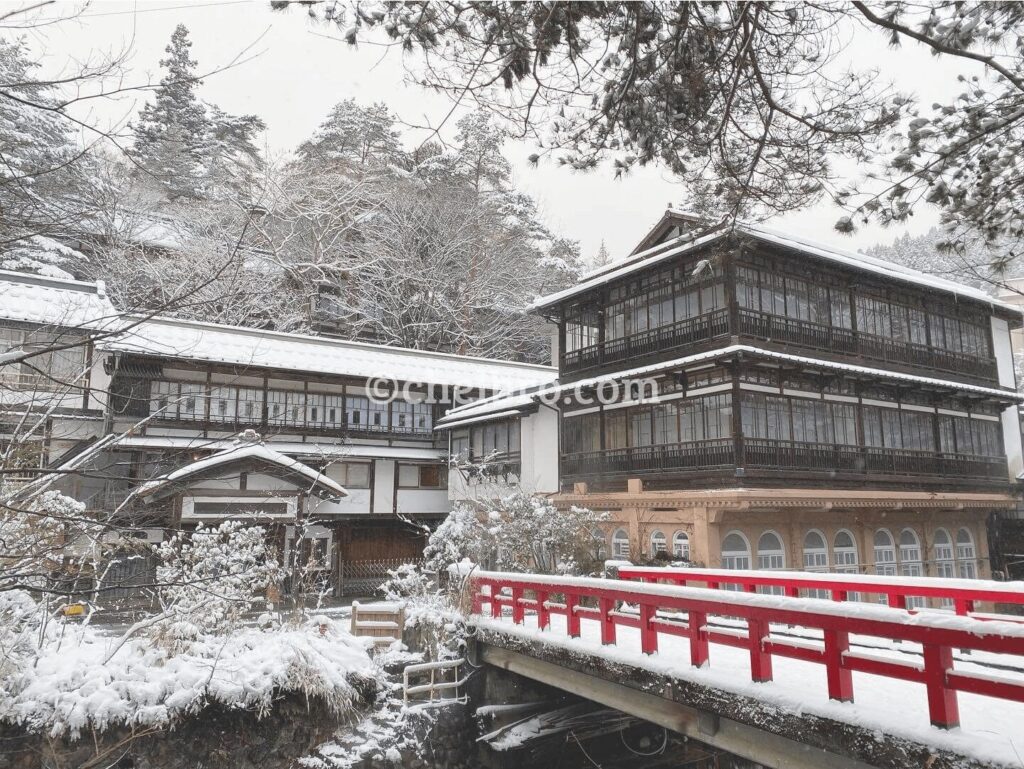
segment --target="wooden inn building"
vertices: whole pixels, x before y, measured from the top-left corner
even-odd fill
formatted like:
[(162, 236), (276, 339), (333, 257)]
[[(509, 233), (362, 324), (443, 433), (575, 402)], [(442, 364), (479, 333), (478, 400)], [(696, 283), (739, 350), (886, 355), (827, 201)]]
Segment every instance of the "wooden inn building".
[[(512, 482), (554, 495), (560, 505), (579, 504), (611, 513), (605, 552), (615, 558), (650, 558), (660, 551), (714, 568), (783, 568), (974, 577), (990, 573), (987, 526), (1016, 511), (1023, 454), (1010, 331), (1021, 329), (1021, 310), (974, 289), (866, 256), (847, 253), (750, 224), (706, 230), (689, 214), (669, 209), (629, 257), (584, 277), (576, 286), (537, 301), (534, 309), (555, 325), (559, 379), (533, 392), (494, 397), (450, 411), (438, 424), (451, 432), (453, 451), (497, 470), (452, 478), (455, 493), (502, 493), (501, 437), (559, 432), (531, 462), (535, 467), (558, 466), (558, 477), (525, 474)], [(508, 438), (509, 457), (520, 451)]]

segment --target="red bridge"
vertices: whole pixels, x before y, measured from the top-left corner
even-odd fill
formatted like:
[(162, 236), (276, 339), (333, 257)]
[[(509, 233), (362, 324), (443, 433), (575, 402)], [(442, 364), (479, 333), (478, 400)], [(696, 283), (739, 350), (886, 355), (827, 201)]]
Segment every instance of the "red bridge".
[[(484, 660), (631, 713), (765, 765), (790, 767), (1021, 766), (1024, 749), (1024, 617), (976, 611), (997, 605), (1024, 606), (1024, 583), (804, 573), (623, 567), (618, 580), (475, 572), (469, 583)], [(926, 601), (950, 610), (924, 608)]]

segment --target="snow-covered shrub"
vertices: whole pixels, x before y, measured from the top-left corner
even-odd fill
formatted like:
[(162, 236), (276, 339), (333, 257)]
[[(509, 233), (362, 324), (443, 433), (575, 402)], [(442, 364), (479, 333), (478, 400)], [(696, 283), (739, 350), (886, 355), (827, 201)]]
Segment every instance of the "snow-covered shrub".
[(181, 532), (156, 547), (161, 564), (157, 569), (158, 596), (162, 612), (161, 621), (154, 624), (154, 638), (174, 649), (179, 649), (206, 634), (224, 633), (236, 627), (243, 614), (252, 608), (262, 593), (279, 578), (279, 567), (273, 549), (268, 545), (265, 531), (262, 527), (245, 525), (235, 521), (225, 521), (210, 530), (201, 526), (191, 533)]
[(608, 515), (577, 506), (561, 511), (547, 499), (518, 492), (499, 500), (459, 502), (447, 518), (432, 534), (425, 549), (428, 570), (441, 573), (466, 558), (485, 567), (511, 571), (531, 571), (545, 573), (589, 573), (599, 567), (599, 528)]
[(383, 676), (368, 655), (365, 640), (352, 637), (342, 623), (321, 617), (301, 625), (265, 632), (253, 627), (238, 627), (224, 635), (207, 635), (191, 644), (187, 650), (174, 652), (143, 637), (132, 638), (111, 655), (111, 638), (91, 626), (67, 625), (59, 632), (50, 632), (32, 664), (10, 671), (0, 681), (0, 721), (19, 724), (28, 730), (75, 738), (85, 731), (127, 726), (167, 728), (215, 703), (266, 715), (277, 698), (289, 693), (318, 700), (341, 717), (348, 717), (377, 699)]
[(0, 590), (0, 684), (22, 669), (33, 664), (37, 645), (37, 637), (40, 632), (43, 618), (40, 608), (34, 599), (24, 590)]

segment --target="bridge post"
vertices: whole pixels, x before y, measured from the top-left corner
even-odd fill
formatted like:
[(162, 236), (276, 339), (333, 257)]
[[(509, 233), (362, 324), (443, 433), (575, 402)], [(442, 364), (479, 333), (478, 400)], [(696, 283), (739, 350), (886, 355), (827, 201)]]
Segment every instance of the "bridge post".
[(545, 591), (536, 590), (535, 595), (537, 602), (537, 616), (538, 628), (542, 630), (547, 628), (550, 624), (550, 612), (546, 605), (549, 594)]
[(580, 636), (580, 618), (576, 611), (579, 603), (579, 596), (575, 594), (565, 593), (565, 598), (567, 629), (567, 632), (570, 637), (577, 638)]
[(924, 672), (931, 724), (939, 728), (948, 729), (959, 726), (959, 712), (956, 691), (947, 686), (947, 674), (953, 667), (952, 648), (927, 644), (923, 646)]
[(616, 641), (616, 630), (612, 615), (612, 611), (614, 607), (614, 603), (613, 599), (607, 598), (599, 598), (599, 608), (601, 631), (601, 642), (605, 645), (613, 645)]
[(516, 624), (522, 624), (525, 617), (524, 607), (522, 602), (523, 594), (523, 589), (519, 588), (512, 588), (511, 592), (512, 608), (512, 621)]
[(906, 595), (890, 593), (887, 596), (887, 605), (891, 608), (895, 608), (906, 609)]
[(501, 592), (501, 588), (494, 583), (491, 583), (489, 587), (490, 593), (490, 609), (492, 618), (501, 618), (502, 614), (501, 604), (498, 602), (497, 597)]
[(751, 667), (751, 677), (754, 682), (764, 682), (771, 681), (773, 676), (771, 655), (764, 651), (763, 639), (769, 635), (769, 627), (767, 622), (763, 620), (748, 619), (748, 638)]
[(658, 651), (658, 637), (656, 628), (651, 625), (656, 616), (656, 607), (650, 604), (642, 603), (639, 606), (640, 635), (641, 645), (641, 649), (644, 654), (652, 654)]
[(843, 654), (849, 650), (849, 634), (845, 632), (832, 630), (824, 630), (824, 660), (826, 667), (827, 686), (830, 699), (846, 702), (853, 702), (852, 672), (843, 667)]
[(688, 623), (691, 664), (695, 667), (704, 667), (709, 659), (709, 641), (705, 628), (707, 621), (707, 613), (690, 610), (688, 614)]
[(975, 605), (975, 601), (968, 599), (954, 599), (955, 614), (962, 616), (967, 616), (970, 612), (974, 611)]
[(848, 600), (848, 592), (845, 590), (837, 589), (833, 588), (831, 591), (831, 597), (833, 601), (844, 602)]

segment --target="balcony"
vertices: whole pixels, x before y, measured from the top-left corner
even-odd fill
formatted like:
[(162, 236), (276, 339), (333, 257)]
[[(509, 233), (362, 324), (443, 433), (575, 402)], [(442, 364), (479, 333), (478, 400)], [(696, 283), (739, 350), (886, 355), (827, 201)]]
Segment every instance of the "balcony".
[(670, 351), (683, 346), (695, 344), (729, 334), (729, 314), (727, 308), (607, 342), (567, 352), (563, 355), (561, 369), (563, 373), (575, 373), (615, 363), (635, 360)]
[(739, 444), (727, 438), (709, 441), (629, 448), (565, 455), (561, 462), (561, 476), (567, 481), (591, 479), (609, 475), (624, 476), (664, 473), (670, 475), (695, 471), (713, 471), (743, 468), (746, 475), (793, 472), (842, 476), (849, 479), (883, 477), (890, 480), (906, 477), (956, 483), (961, 480), (1007, 481), (1007, 463), (1004, 457), (976, 456), (901, 449), (891, 449), (760, 439), (746, 439)]
[(873, 362), (890, 363), (956, 374), (973, 379), (991, 382), (998, 378), (995, 359), (973, 356), (836, 327), (741, 309), (739, 313), (739, 334), (759, 339), (796, 345), (816, 351), (861, 358)]

